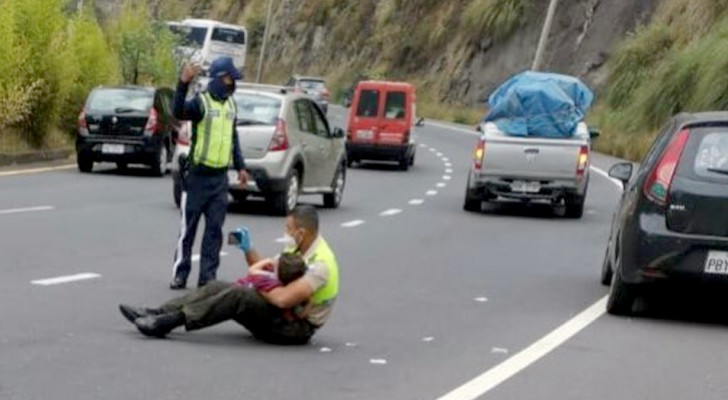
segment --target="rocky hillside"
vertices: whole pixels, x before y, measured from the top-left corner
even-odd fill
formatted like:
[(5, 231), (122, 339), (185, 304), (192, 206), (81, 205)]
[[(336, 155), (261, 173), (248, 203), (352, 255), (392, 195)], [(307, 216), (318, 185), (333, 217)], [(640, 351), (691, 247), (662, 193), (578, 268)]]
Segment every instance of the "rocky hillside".
[[(530, 68), (548, 3), (544, 0), (274, 0), (274, 15), (265, 77), (270, 81), (277, 81), (292, 73), (320, 74), (328, 77), (334, 87), (344, 86), (359, 73), (413, 81), (419, 85), (421, 97), (436, 101), (476, 104), (509, 75)], [(545, 69), (582, 76), (596, 88), (606, 79), (605, 62), (616, 45), (631, 31), (650, 18), (659, 0), (560, 0), (546, 56)], [(266, 0), (151, 0), (154, 13), (167, 19), (188, 16), (211, 18), (246, 25), (251, 33), (251, 52), (256, 55), (265, 22)], [(113, 13), (120, 0), (95, 0), (101, 15)], [(250, 76), (256, 71), (255, 55), (247, 63)]]

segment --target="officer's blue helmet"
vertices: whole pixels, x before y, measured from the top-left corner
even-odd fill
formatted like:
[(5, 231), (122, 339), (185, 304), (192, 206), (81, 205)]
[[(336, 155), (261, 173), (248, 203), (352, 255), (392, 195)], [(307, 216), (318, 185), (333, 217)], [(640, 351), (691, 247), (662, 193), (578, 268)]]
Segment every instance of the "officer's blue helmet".
[(212, 79), (228, 75), (234, 80), (238, 80), (242, 79), (242, 75), (235, 66), (231, 57), (223, 56), (219, 57), (212, 62), (209, 71), (210, 76)]

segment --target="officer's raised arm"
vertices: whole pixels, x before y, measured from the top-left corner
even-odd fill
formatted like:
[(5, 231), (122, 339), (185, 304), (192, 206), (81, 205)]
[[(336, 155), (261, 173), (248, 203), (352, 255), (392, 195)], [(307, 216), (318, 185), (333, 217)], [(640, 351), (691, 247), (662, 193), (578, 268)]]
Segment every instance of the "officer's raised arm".
[(194, 122), (198, 122), (202, 120), (204, 116), (204, 113), (199, 99), (196, 95), (191, 101), (186, 101), (185, 102), (190, 82), (200, 73), (200, 67), (194, 65), (186, 64), (183, 69), (179, 82), (178, 82), (174, 98), (173, 111), (174, 116), (180, 120), (189, 120)]

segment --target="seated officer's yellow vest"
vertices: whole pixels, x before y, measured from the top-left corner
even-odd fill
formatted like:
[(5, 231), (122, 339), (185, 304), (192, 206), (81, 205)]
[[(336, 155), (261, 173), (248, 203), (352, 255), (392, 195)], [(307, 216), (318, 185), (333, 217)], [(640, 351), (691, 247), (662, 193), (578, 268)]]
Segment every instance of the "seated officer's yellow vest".
[[(314, 254), (304, 261), (309, 265), (315, 262), (322, 262), (328, 266), (328, 279), (326, 284), (313, 293), (312, 300), (314, 305), (320, 305), (333, 300), (337, 297), (339, 288), (339, 271), (337, 262), (333, 252), (323, 237), (319, 237), (319, 241), (318, 246), (315, 250)], [(301, 255), (299, 251), (290, 248), (283, 251), (289, 253)]]
[(204, 106), (204, 117), (196, 126), (196, 140), (192, 157), (192, 163), (212, 168), (226, 168), (231, 164), (233, 140), (232, 132), (234, 125), (236, 110), (234, 101), (231, 96), (223, 103), (214, 101), (209, 94), (206, 92), (200, 95)]

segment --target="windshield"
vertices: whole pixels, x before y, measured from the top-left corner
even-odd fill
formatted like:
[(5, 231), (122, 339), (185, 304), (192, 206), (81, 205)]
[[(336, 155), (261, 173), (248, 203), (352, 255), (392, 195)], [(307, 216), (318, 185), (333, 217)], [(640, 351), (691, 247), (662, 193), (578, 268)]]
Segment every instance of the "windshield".
[(324, 89), (325, 89), (325, 85), (323, 81), (313, 80), (303, 80), (299, 81), (299, 86), (304, 89), (309, 90), (313, 90), (320, 91)]
[(137, 89), (115, 88), (101, 89), (93, 91), (88, 101), (86, 108), (88, 112), (116, 113), (133, 112), (148, 112), (152, 106), (153, 100), (153, 96), (151, 92)]
[(242, 93), (238, 92), (234, 96), (237, 108), (237, 114), (238, 124), (252, 124), (275, 125), (279, 116), (281, 107), (281, 100), (271, 97), (257, 94), (247, 93)]
[(244, 31), (228, 28), (215, 28), (212, 33), (211, 40), (218, 42), (222, 42), (241, 45), (245, 44), (245, 35)]

